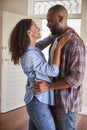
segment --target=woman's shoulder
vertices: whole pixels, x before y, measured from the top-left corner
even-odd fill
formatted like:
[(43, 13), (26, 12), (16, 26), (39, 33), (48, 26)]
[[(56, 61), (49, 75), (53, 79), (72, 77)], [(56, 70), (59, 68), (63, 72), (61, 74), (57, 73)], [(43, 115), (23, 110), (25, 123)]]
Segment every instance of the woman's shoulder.
[(30, 60), (37, 59), (39, 58), (39, 60), (41, 56), (41, 52), (38, 48), (34, 47), (28, 47), (28, 48), (25, 54), (27, 58), (28, 59), (32, 59)]

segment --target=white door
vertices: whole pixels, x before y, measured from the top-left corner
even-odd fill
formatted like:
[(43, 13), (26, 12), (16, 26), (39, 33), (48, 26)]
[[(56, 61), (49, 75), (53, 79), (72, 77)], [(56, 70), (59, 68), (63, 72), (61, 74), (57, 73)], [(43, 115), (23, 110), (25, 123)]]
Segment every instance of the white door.
[(2, 113), (5, 112), (9, 111), (24, 105), (24, 101), (23, 100), (25, 91), (25, 87), (26, 81), (27, 79), (22, 70), (20, 66), (20, 65), (15, 66), (11, 61), (11, 59), (8, 48), (8, 42), (10, 34), (13, 28), (18, 21), (24, 18), (27, 18), (27, 16), (20, 15), (5, 11), (4, 13), (3, 11), (3, 25), (2, 29), (3, 27), (2, 49), (2, 63), (1, 68), (2, 66), (1, 73), (1, 111)]

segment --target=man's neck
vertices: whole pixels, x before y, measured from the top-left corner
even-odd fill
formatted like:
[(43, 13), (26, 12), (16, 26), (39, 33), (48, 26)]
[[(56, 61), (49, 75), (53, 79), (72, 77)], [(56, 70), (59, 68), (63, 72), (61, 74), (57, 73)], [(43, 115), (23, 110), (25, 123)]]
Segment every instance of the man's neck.
[(66, 33), (69, 28), (67, 26), (66, 28), (62, 30), (60, 34), (56, 34), (57, 37), (60, 37)]

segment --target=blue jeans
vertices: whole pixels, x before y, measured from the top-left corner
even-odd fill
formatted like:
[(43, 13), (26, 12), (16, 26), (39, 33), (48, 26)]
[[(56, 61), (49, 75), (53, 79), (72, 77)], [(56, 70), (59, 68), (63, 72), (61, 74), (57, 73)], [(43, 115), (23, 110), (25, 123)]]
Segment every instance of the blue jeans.
[(67, 114), (54, 116), (54, 118), (56, 126), (56, 130), (75, 130), (76, 120), (76, 115), (78, 115), (74, 112), (68, 112)]
[(55, 127), (54, 118), (53, 120), (52, 114), (50, 110), (49, 105), (44, 104), (40, 102), (35, 98), (37, 97), (34, 97), (31, 102), (26, 105), (28, 114), (29, 114), (30, 119), (29, 124), (29, 130), (56, 130)]

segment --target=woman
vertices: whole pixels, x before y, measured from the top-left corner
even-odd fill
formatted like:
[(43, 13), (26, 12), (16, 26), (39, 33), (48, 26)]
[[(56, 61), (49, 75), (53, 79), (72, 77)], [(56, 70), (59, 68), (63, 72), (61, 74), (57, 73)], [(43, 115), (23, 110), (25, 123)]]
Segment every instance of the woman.
[(9, 49), (11, 54), (11, 58), (14, 64), (19, 64), (20, 61), (21, 63), (21, 65), (25, 74), (26, 74), (28, 79), (26, 87), (26, 91), (25, 98), (24, 98), (29, 116), (30, 117), (29, 124), (29, 130), (55, 130), (55, 126), (53, 118), (49, 108), (49, 105), (54, 105), (54, 93), (53, 91), (49, 91), (45, 93), (39, 94), (35, 94), (35, 92), (33, 90), (32, 86), (35, 81), (35, 78), (45, 80), (48, 82), (51, 82), (51, 78), (49, 77), (54, 77), (58, 76), (59, 70), (60, 58), (61, 50), (64, 45), (69, 38), (71, 36), (66, 36), (66, 38), (61, 40), (56, 50), (55, 51), (53, 63), (50, 65), (47, 63), (43, 55), (40, 50), (36, 47), (36, 41), (39, 37), (40, 39), (40, 30), (37, 26), (35, 22), (31, 19), (24, 19), (20, 21), (19, 21), (12, 31), (10, 38), (10, 47)]

